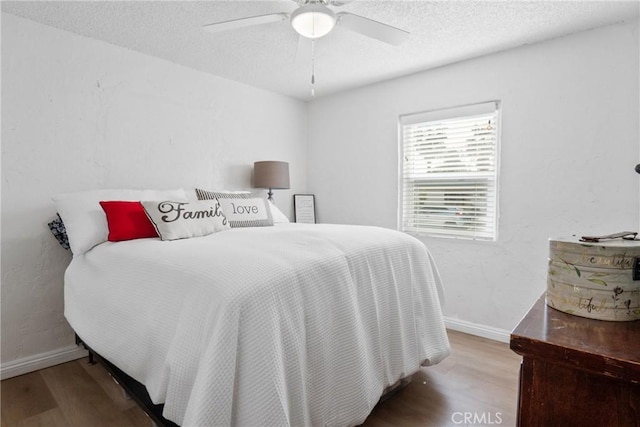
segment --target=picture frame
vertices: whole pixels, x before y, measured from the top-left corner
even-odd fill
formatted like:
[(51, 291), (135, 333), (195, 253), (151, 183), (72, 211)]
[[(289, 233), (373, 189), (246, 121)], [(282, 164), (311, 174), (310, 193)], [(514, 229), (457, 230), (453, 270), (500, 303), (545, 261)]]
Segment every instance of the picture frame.
[(312, 194), (294, 194), (294, 222), (299, 223), (307, 223), (312, 224), (316, 223), (315, 202), (315, 196)]

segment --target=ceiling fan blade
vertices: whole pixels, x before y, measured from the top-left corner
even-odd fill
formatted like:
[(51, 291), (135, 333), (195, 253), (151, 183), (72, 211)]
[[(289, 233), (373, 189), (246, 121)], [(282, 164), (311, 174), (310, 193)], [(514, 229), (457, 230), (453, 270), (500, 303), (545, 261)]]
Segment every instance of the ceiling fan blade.
[(301, 64), (310, 64), (311, 60), (312, 44), (312, 40), (303, 36), (299, 36), (298, 39), (296, 54), (295, 58), (295, 62)]
[(209, 24), (203, 26), (204, 31), (213, 32), (213, 33), (237, 29), (247, 27), (282, 21), (288, 19), (288, 14), (284, 13), (276, 13), (274, 14), (270, 14), (255, 16)]
[(337, 7), (346, 5), (351, 3), (356, 0), (330, 0), (330, 5), (335, 6)]
[[(351, 3), (356, 0), (326, 0), (326, 1), (322, 3), (327, 3), (331, 6), (341, 6), (346, 5)], [(298, 6), (302, 6), (311, 2), (310, 0), (291, 0), (294, 2), (298, 4)]]
[(393, 45), (400, 45), (409, 37), (410, 33), (401, 29), (357, 15), (346, 12), (341, 12), (336, 14), (338, 17), (338, 25), (347, 29), (381, 41)]

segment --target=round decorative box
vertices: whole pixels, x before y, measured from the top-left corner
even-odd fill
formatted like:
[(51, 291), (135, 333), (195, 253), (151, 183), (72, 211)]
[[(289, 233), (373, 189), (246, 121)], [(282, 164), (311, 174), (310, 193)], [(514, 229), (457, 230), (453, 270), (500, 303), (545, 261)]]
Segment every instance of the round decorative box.
[(549, 260), (546, 297), (546, 304), (556, 309), (571, 314), (589, 318), (612, 321), (631, 321), (640, 319), (640, 240), (610, 240), (595, 242), (585, 242), (576, 237), (550, 239)]

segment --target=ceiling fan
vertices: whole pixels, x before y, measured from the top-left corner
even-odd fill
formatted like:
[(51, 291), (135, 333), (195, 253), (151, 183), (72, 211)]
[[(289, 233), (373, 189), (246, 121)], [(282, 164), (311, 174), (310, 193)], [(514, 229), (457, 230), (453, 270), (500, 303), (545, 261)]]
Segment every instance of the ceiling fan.
[(220, 32), (288, 20), (295, 31), (301, 36), (308, 39), (315, 40), (328, 34), (337, 26), (392, 45), (399, 45), (408, 38), (409, 32), (365, 17), (347, 12), (340, 12), (336, 13), (327, 6), (333, 6), (337, 7), (351, 2), (354, 0), (292, 0), (300, 5), (291, 14), (283, 12), (242, 18), (204, 25), (203, 29), (210, 32)]

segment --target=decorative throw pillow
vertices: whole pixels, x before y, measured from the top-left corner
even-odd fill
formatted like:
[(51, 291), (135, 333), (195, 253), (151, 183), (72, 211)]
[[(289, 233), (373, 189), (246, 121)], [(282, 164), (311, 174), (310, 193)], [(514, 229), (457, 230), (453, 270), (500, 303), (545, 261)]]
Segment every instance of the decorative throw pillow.
[(113, 242), (145, 238), (159, 237), (154, 226), (149, 219), (142, 205), (139, 201), (100, 201), (100, 204), (106, 214), (108, 226), (108, 240)]
[(200, 189), (196, 189), (196, 193), (199, 200), (208, 200), (217, 199), (229, 223), (232, 228), (239, 227), (271, 226), (274, 224), (270, 208), (270, 204), (264, 194), (256, 193), (238, 193), (212, 192)]
[(105, 200), (135, 201), (146, 200), (187, 200), (187, 195), (183, 189), (161, 191), (156, 190), (106, 189), (101, 189), (59, 194), (52, 197), (57, 210), (64, 222), (70, 246), (74, 256), (81, 255), (100, 243), (107, 241), (109, 231), (105, 213), (98, 202)]
[(192, 201), (188, 202), (176, 201), (141, 201), (142, 205), (158, 234), (162, 240), (172, 240), (203, 236), (231, 228), (217, 200), (209, 201)]
[(58, 242), (64, 249), (69, 250), (70, 248), (69, 242), (64, 223), (61, 218), (59, 214), (56, 214), (56, 218), (49, 222), (48, 226), (50, 230)]

